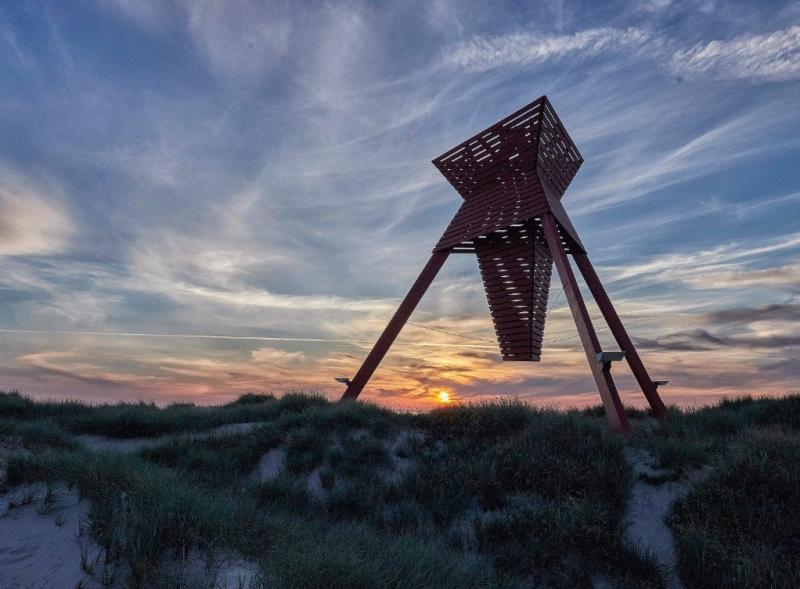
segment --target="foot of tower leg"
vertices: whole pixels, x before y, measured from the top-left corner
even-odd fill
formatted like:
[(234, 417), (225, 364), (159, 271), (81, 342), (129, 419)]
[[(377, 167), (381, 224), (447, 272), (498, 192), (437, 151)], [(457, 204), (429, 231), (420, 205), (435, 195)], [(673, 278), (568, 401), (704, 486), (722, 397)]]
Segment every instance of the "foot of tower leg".
[(614, 430), (623, 433), (630, 433), (630, 426), (608, 366), (604, 366), (597, 357), (602, 351), (596, 334), (564, 249), (561, 243), (555, 219), (549, 212), (543, 216), (542, 220), (545, 237), (552, 257), (563, 285), (565, 294), (593, 375), (608, 418)]
[(448, 257), (448, 251), (434, 252), (426, 265), (367, 357), (357, 373), (349, 384), (341, 400), (353, 400), (357, 398), (392, 344)]
[(626, 353), (625, 357), (641, 389), (652, 409), (654, 416), (661, 420), (666, 419), (666, 409), (662, 400), (657, 391), (657, 386), (650, 377), (632, 341), (628, 335), (587, 255), (575, 253), (573, 257), (618, 345)]

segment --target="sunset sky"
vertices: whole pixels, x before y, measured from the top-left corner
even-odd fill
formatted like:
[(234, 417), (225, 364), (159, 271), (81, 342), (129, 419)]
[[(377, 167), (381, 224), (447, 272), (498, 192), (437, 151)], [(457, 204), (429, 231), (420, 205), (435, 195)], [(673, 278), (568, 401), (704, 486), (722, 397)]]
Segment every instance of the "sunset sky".
[[(216, 403), (246, 392), (320, 391), (334, 398), (344, 390), (333, 377), (353, 375), (424, 263), (461, 200), (429, 160), (542, 94), (547, 94), (586, 160), (562, 201), (653, 377), (671, 381), (662, 391), (667, 402), (693, 404), (740, 393), (777, 394), (800, 390), (800, 2), (452, 2), (441, 0), (378, 2), (214, 2), (199, 0), (3, 1), (0, 13), (0, 388), (42, 397)], [(398, 407), (428, 407), (448, 395), (454, 402), (507, 395), (546, 405), (583, 405), (599, 401), (563, 295), (549, 314), (542, 363), (501, 363), (475, 256), (452, 256), (410, 321), (467, 338), (407, 325), (362, 398)], [(614, 366), (625, 402), (642, 402), (625, 365)], [(554, 279), (551, 303), (562, 288)]]

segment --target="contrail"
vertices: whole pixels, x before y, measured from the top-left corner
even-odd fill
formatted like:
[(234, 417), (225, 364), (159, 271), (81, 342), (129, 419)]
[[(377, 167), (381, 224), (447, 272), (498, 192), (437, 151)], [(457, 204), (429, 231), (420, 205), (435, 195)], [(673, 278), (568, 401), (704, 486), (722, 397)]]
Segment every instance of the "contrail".
[[(115, 337), (164, 338), (223, 340), (259, 341), (274, 342), (328, 343), (338, 343), (356, 345), (360, 344), (369, 345), (373, 344), (373, 340), (353, 340), (330, 338), (310, 338), (267, 336), (250, 336), (207, 334), (152, 333), (134, 332), (112, 332), (52, 330), (14, 329), (0, 328), (0, 333), (46, 335), (65, 335), (88, 336)], [(431, 343), (423, 342), (402, 342), (406, 345), (429, 347), (443, 347), (481, 349), (495, 349), (487, 346), (464, 344)]]

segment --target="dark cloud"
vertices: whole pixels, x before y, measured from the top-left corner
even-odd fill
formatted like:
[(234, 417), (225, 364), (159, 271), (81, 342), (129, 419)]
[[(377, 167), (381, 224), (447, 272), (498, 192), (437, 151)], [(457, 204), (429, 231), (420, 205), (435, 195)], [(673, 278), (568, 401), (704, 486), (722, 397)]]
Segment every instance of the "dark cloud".
[(800, 303), (791, 303), (789, 304), (773, 304), (761, 307), (740, 307), (716, 311), (707, 314), (703, 317), (709, 324), (743, 324), (758, 321), (765, 321), (769, 320), (778, 321), (800, 321)]
[(664, 351), (709, 351), (724, 348), (767, 349), (784, 349), (800, 346), (800, 335), (775, 335), (763, 336), (751, 335), (729, 336), (717, 335), (703, 329), (672, 333), (655, 340), (648, 340), (637, 338), (637, 346), (643, 349), (656, 349)]
[(657, 339), (651, 339), (635, 338), (637, 347), (644, 349), (656, 349), (664, 351), (709, 351), (726, 345), (724, 339), (714, 335), (706, 330), (700, 329), (688, 331), (672, 333)]
[(759, 367), (759, 372), (764, 373), (776, 374), (783, 375), (787, 377), (795, 379), (800, 383), (800, 358), (795, 357), (793, 358), (788, 358), (774, 362), (769, 363)]

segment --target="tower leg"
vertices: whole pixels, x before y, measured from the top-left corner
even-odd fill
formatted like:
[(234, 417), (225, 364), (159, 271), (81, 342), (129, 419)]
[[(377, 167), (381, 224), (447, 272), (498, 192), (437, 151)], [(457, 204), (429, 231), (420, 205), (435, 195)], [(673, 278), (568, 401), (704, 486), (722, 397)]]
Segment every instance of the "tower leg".
[(344, 393), (342, 400), (357, 398), (403, 327), (449, 255), (449, 251), (443, 252), (434, 252), (430, 259), (413, 285), (369, 354)]
[(542, 223), (546, 240), (552, 257), (563, 285), (565, 294), (592, 372), (608, 418), (614, 430), (620, 432), (630, 432), (630, 426), (610, 372), (610, 365), (604, 365), (599, 361), (598, 356), (602, 350), (593, 326), (559, 235), (555, 218), (550, 212), (542, 216)]
[(586, 254), (574, 254), (573, 259), (584, 278), (613, 335), (619, 346), (626, 353), (625, 357), (636, 379), (651, 407), (654, 415), (661, 420), (666, 419), (666, 410), (656, 388), (623, 325), (589, 259)]

